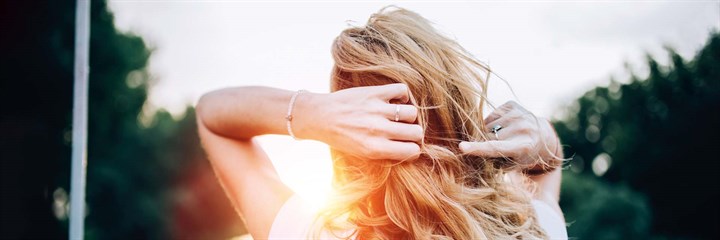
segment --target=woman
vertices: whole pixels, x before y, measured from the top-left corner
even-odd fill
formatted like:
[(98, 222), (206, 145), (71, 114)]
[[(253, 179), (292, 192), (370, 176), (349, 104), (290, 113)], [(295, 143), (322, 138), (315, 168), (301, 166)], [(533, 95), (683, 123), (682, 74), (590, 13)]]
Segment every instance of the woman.
[[(371, 17), (366, 26), (347, 29), (338, 36), (332, 48), (334, 62), (330, 95), (261, 87), (245, 87), (225, 89), (209, 93), (202, 97), (197, 106), (200, 137), (218, 178), (236, 208), (245, 219), (249, 231), (256, 239), (279, 238), (421, 239), (434, 238), (457, 239), (517, 239), (566, 238), (563, 217), (558, 205), (560, 176), (561, 150), (556, 135), (547, 121), (542, 122), (513, 102), (502, 105), (484, 120), (482, 114), (489, 70), (453, 41), (441, 35), (421, 16), (403, 9), (388, 11), (384, 9)], [(319, 215), (308, 212), (304, 202), (282, 183), (268, 158), (253, 138), (264, 134), (287, 134), (300, 139), (314, 139), (328, 144), (332, 151), (336, 195)]]

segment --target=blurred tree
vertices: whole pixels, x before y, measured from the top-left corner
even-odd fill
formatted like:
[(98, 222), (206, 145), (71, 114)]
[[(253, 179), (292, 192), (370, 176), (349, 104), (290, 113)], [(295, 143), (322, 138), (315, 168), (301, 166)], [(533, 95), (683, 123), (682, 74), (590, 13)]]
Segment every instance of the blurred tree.
[[(643, 80), (635, 76), (625, 85), (612, 80), (608, 87), (598, 87), (587, 92), (570, 107), (565, 118), (554, 124), (564, 144), (568, 145), (566, 156), (575, 156), (570, 169), (582, 175), (577, 177), (566, 174), (562, 204), (564, 210), (568, 212), (568, 222), (577, 221), (570, 229), (571, 236), (605, 236), (609, 213), (630, 214), (637, 217), (647, 215), (643, 199), (647, 199), (653, 218), (649, 234), (673, 238), (690, 238), (713, 239), (720, 235), (719, 227), (720, 209), (717, 204), (719, 192), (719, 157), (715, 149), (720, 131), (720, 43), (720, 34), (713, 33), (704, 47), (693, 60), (688, 62), (670, 49), (671, 66), (661, 66), (653, 59), (648, 57), (649, 76)], [(628, 222), (615, 222), (616, 229), (629, 228), (622, 224), (639, 224), (628, 231), (645, 229), (645, 222), (632, 219)], [(588, 189), (615, 189), (613, 196), (588, 199), (587, 194), (595, 196), (601, 193), (590, 193)], [(636, 196), (636, 191), (647, 197)], [(590, 187), (585, 184), (605, 186)], [(597, 204), (604, 201), (609, 205)]]
[[(15, 239), (24, 238), (46, 239), (66, 235), (66, 227), (60, 224), (53, 213), (53, 192), (60, 187), (67, 189), (68, 182), (70, 153), (69, 148), (69, 138), (70, 110), (72, 106), (72, 82), (74, 7), (73, 1), (49, 1), (45, 3), (30, 1), (0, 1), (0, 31), (3, 35), (0, 39), (0, 92), (0, 100), (3, 104), (0, 119), (0, 150), (2, 198), (0, 205), (0, 231), (2, 238)], [(62, 190), (56, 194), (62, 199)], [(58, 215), (62, 215), (62, 211), (58, 211)]]
[(650, 231), (651, 215), (648, 202), (643, 195), (632, 190), (622, 184), (609, 184), (601, 179), (583, 174), (564, 173), (561, 196), (561, 206), (568, 224), (568, 232), (570, 237), (580, 239), (651, 239)]
[[(131, 34), (118, 32), (103, 0), (93, 0), (91, 6), (88, 170), (86, 236), (90, 239), (209, 239), (226, 238), (243, 232), (242, 225), (216, 181), (199, 145), (193, 109), (189, 108), (179, 120), (162, 110), (155, 113), (143, 112), (151, 78), (145, 70), (150, 52), (142, 38)], [(1, 46), (0, 71), (3, 111), (0, 121), (0, 132), (4, 133), (0, 143), (2, 198), (0, 204), (0, 239), (67, 239), (67, 200), (69, 179), (74, 37), (74, 17), (75, 1), (26, 1), (2, 2), (0, 8)]]

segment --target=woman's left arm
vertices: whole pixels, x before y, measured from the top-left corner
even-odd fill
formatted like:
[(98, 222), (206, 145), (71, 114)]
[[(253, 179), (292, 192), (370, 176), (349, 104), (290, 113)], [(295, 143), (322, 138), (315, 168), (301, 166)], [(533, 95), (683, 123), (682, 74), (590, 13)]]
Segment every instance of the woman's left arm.
[[(403, 160), (415, 158), (420, 154), (417, 142), (423, 138), (422, 128), (414, 123), (417, 116), (417, 109), (410, 105), (396, 105), (389, 102), (407, 103), (408, 99), (407, 87), (401, 83), (382, 86), (355, 88), (328, 94), (299, 93), (279, 89), (263, 87), (242, 87), (225, 89), (205, 94), (196, 105), (197, 122), (202, 145), (223, 188), (233, 204), (246, 221), (247, 229), (254, 238), (261, 239), (267, 238), (275, 216), (284, 203), (293, 193), (280, 179), (274, 167), (260, 146), (252, 139), (256, 136), (267, 134), (287, 134), (286, 116), (291, 98), (297, 94), (292, 112), (292, 129), (298, 138), (320, 140), (337, 149), (371, 158)], [(393, 121), (397, 115), (399, 121)]]
[(291, 96), (292, 92), (277, 89), (253, 87), (230, 88), (207, 93), (201, 98), (196, 106), (197, 122), (201, 142), (216, 175), (225, 192), (233, 205), (245, 221), (246, 227), (252, 236), (259, 239), (267, 239), (275, 216), (283, 204), (293, 193), (281, 180), (270, 160), (260, 146), (253, 140), (254, 136), (277, 133), (282, 133), (284, 122), (284, 111)]
[[(291, 126), (295, 136), (301, 139), (309, 139), (324, 142), (337, 150), (367, 159), (382, 159), (401, 160), (418, 158), (420, 149), (417, 143), (421, 141), (424, 134), (421, 126), (416, 123), (417, 115), (417, 108), (409, 104), (409, 94), (407, 86), (403, 84), (389, 84), (387, 85), (351, 88), (328, 94), (320, 94), (308, 92), (298, 93), (270, 87), (243, 87), (223, 89), (205, 94), (200, 100), (197, 106), (198, 122), (213, 134), (227, 138), (241, 140), (248, 140), (256, 136), (267, 134), (288, 134), (286, 114), (292, 108)], [(289, 104), (294, 94), (296, 98), (294, 104)]]

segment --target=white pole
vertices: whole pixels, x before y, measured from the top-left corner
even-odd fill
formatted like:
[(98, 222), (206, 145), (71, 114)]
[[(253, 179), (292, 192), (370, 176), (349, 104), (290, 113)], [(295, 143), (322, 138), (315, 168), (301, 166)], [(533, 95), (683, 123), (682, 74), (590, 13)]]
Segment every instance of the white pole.
[(89, 46), (90, 4), (89, 0), (77, 0), (76, 13), (75, 47), (74, 86), (73, 120), (72, 127), (72, 147), (71, 166), (72, 170), (71, 177), (71, 197), (69, 233), (69, 239), (74, 240), (82, 240), (84, 236), (85, 200), (86, 175), (87, 155), (87, 132), (88, 100)]

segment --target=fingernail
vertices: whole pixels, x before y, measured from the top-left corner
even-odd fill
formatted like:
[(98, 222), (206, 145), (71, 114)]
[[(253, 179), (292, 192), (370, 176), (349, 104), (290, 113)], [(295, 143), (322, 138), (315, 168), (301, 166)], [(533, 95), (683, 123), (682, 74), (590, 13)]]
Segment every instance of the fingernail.
[(462, 141), (464, 142), (460, 142), (459, 147), (461, 151), (466, 152), (468, 147), (469, 142), (468, 142)]

